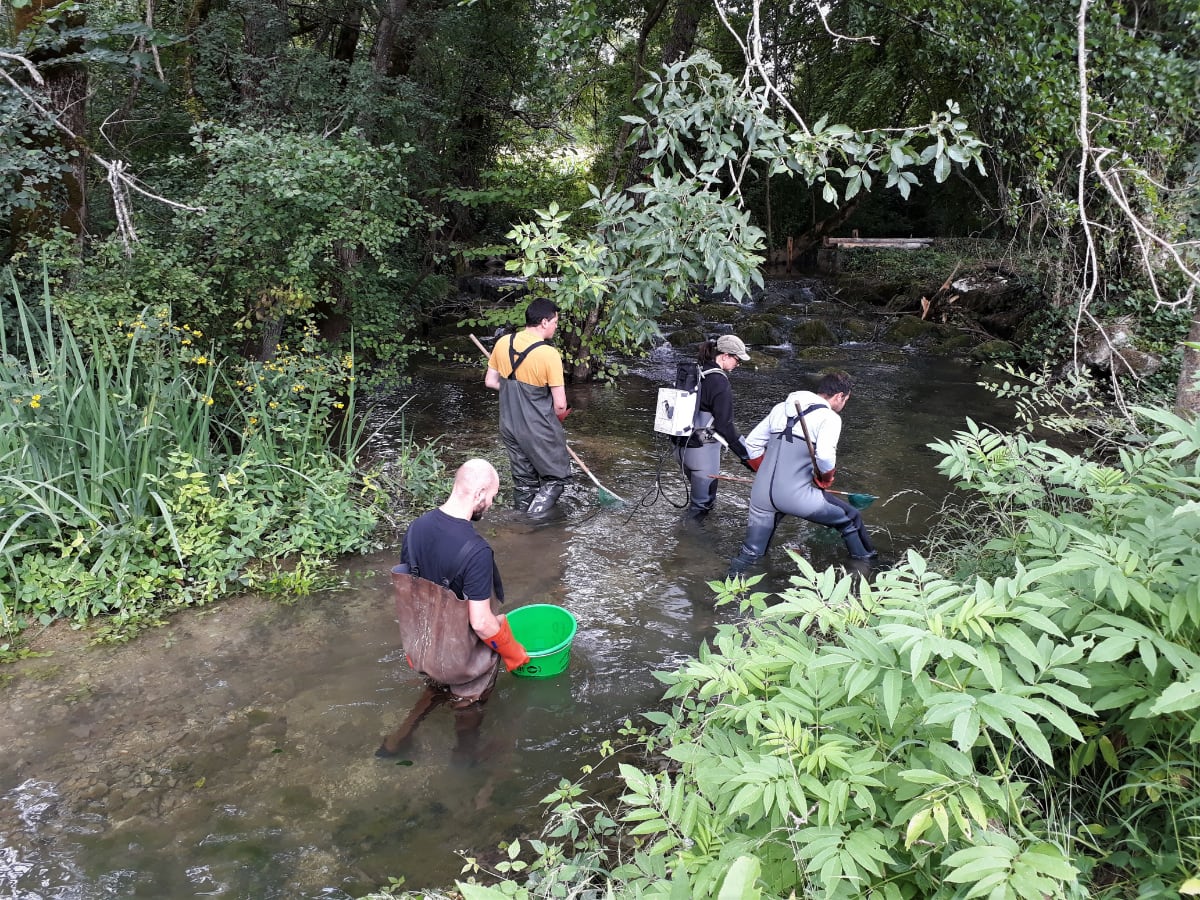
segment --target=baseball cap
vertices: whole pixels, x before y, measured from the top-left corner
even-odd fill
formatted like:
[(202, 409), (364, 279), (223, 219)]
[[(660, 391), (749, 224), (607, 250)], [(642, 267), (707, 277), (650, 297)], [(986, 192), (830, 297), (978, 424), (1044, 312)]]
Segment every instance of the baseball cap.
[(730, 334), (720, 336), (716, 342), (716, 346), (717, 352), (733, 355), (742, 360), (750, 360), (745, 343), (735, 335)]

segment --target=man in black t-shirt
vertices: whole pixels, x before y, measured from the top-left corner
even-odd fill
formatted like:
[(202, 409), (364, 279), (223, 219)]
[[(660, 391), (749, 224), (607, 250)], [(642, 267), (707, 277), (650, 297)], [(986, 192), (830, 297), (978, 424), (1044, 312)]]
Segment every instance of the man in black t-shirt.
[(491, 464), (481, 458), (466, 461), (457, 471), (451, 495), (441, 507), (424, 514), (410, 525), (402, 546), (401, 562), (411, 567), (412, 574), (447, 588), (467, 604), (466, 620), (476, 636), (500, 655), (509, 671), (528, 661), (528, 655), (515, 640), (505, 616), (493, 613), (491, 598), (503, 602), (503, 588), (491, 548), (473, 526), (491, 506), (499, 488), (498, 474)]
[(529, 656), (513, 635), (505, 616), (496, 614), (492, 603), (503, 601), (503, 589), (490, 545), (472, 526), (491, 505), (499, 489), (499, 478), (492, 464), (477, 458), (463, 464), (456, 472), (452, 494), (441, 507), (421, 515), (410, 525), (402, 545), (401, 564), (392, 570), (401, 636), (411, 666), (427, 678), (427, 689), (402, 726), (385, 740), (377, 755), (393, 756), (405, 745), (419, 721), (439, 704), (448, 702), (457, 710), (473, 710), (474, 716), (455, 716), (460, 743), (477, 728), (482, 704), (493, 688), (501, 660), (509, 672), (529, 661)]

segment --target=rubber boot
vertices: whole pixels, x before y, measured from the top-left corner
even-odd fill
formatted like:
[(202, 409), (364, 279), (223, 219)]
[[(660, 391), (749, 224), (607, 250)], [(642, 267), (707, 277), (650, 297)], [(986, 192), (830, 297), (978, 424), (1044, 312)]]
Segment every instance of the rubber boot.
[(537, 486), (529, 486), (521, 484), (514, 484), (513, 497), (513, 505), (514, 509), (523, 512), (527, 510), (537, 494), (538, 490)]
[(842, 536), (851, 559), (860, 560), (870, 559), (877, 556), (877, 552), (869, 544), (869, 538), (864, 542), (865, 530), (855, 529), (843, 532)]
[(746, 571), (765, 554), (775, 530), (775, 522), (768, 524), (757, 524), (748, 526), (745, 538), (739, 553), (732, 559), (726, 577), (738, 576)]
[(555, 505), (564, 489), (563, 482), (556, 480), (549, 480), (543, 484), (533, 497), (526, 510), (528, 514), (536, 516), (545, 514)]

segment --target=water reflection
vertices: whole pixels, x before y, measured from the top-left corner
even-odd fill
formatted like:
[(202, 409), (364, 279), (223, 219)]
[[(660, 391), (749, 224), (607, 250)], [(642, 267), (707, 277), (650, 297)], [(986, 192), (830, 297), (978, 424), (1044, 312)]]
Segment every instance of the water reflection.
[[(561, 778), (575, 779), (626, 718), (653, 707), (661, 693), (653, 671), (674, 667), (734, 611), (713, 609), (707, 581), (721, 576), (742, 538), (749, 486), (723, 483), (716, 509), (700, 529), (679, 528), (685, 486), (650, 427), (656, 389), (674, 376), (674, 355), (662, 350), (615, 386), (569, 387), (571, 443), (599, 479), (631, 502), (616, 510), (597, 507), (595, 487), (581, 476), (565, 496), (562, 516), (539, 528), (497, 505), (481, 525), (497, 553), (511, 604), (564, 603), (579, 621), (569, 672), (548, 682), (501, 676), (469, 754), (456, 754), (455, 716), (445, 708), (433, 710), (396, 758), (375, 757), (381, 738), (402, 722), (423, 690), (397, 645), (388, 577), (394, 549), (346, 563), (343, 586), (291, 607), (246, 598), (187, 615), (121, 649), (68, 650), (24, 663), (4, 694), (5, 713), (0, 729), (0, 890), (14, 898), (351, 897), (402, 874), (410, 887), (447, 884), (461, 869), (455, 850), (487, 857), (499, 841), (538, 832), (541, 800)], [(856, 380), (839, 456), (839, 486), (881, 496), (865, 514), (883, 554), (894, 558), (920, 539), (948, 490), (924, 444), (963, 426), (964, 417), (1001, 422), (1002, 415), (965, 366), (861, 346), (842, 348), (818, 365), (796, 360), (784, 347), (768, 367), (739, 369), (733, 377), (738, 426), (746, 432), (783, 396), (829, 364), (847, 368)], [(497, 396), (482, 387), (480, 369), (440, 367), (417, 374), (405, 418), (421, 437), (442, 434), (447, 458), (488, 455), (506, 472), (495, 431)], [(837, 536), (789, 518), (768, 557), (769, 583), (781, 588), (791, 570), (783, 546), (797, 547), (819, 567), (843, 561)], [(401, 439), (395, 422), (378, 434), (375, 448), (384, 454)]]

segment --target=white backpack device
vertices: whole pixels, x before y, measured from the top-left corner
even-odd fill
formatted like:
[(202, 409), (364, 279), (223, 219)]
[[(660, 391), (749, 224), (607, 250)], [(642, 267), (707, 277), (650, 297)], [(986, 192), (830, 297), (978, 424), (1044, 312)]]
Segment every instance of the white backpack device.
[(694, 429), (694, 422), (698, 399), (698, 387), (691, 390), (664, 387), (659, 389), (655, 412), (654, 431), (668, 435), (680, 437), (690, 435)]
[(679, 364), (676, 386), (659, 388), (655, 412), (654, 431), (676, 437), (690, 436), (694, 432), (700, 384), (706, 372), (694, 363)]

